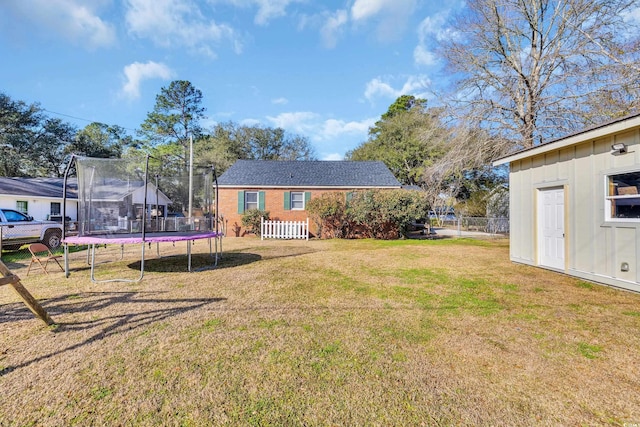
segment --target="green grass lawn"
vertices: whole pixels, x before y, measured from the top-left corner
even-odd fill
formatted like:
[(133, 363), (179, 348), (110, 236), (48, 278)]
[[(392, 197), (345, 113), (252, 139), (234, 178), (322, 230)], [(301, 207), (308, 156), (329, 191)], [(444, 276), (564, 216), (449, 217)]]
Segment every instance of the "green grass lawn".
[[(72, 254), (72, 276), (67, 280), (62, 273), (26, 275), (26, 263), (10, 263), (26, 287), (39, 299), (58, 325), (51, 329), (33, 317), (8, 286), (0, 287), (0, 425), (238, 425), (272, 426), (396, 425), (621, 425), (640, 422), (640, 295), (589, 283), (544, 270), (509, 263), (506, 240), (300, 241), (262, 241), (251, 238), (226, 238), (219, 268), (187, 274), (184, 247), (167, 245), (160, 250), (164, 257), (157, 260), (154, 249), (147, 252), (145, 279), (139, 283), (90, 283), (85, 251)], [(136, 276), (138, 250), (127, 249), (122, 260), (119, 246), (100, 250), (97, 278)], [(195, 268), (210, 262), (205, 255), (194, 256)], [(209, 250), (201, 242), (193, 247), (196, 254)]]

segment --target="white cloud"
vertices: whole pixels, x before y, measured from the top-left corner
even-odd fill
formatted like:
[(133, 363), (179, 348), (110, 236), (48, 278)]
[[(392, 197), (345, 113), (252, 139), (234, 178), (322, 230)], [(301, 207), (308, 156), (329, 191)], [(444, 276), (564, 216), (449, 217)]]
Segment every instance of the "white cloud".
[(280, 105), (284, 105), (288, 103), (288, 99), (287, 99), (283, 97), (279, 97), (271, 100), (272, 104)]
[(351, 18), (354, 23), (358, 24), (375, 19), (377, 23), (376, 35), (379, 40), (386, 41), (391, 38), (395, 38), (405, 30), (408, 20), (414, 11), (416, 6), (416, 0), (355, 0), (351, 8)]
[(215, 58), (215, 52), (212, 46), (228, 40), (236, 53), (240, 53), (242, 49), (242, 42), (233, 28), (225, 24), (219, 24), (204, 16), (199, 8), (199, 4), (191, 0), (125, 0), (126, 11), (125, 19), (129, 33), (142, 38), (147, 38), (151, 40), (157, 45), (164, 47), (186, 47), (190, 52)]
[(392, 88), (391, 85), (385, 82), (378, 78), (374, 78), (374, 79), (368, 82), (366, 86), (365, 93), (365, 97), (370, 101), (376, 97), (386, 97), (393, 98), (398, 96), (398, 91)]
[[(349, 9), (337, 9), (332, 12), (326, 10), (320, 13), (308, 15), (304, 14), (298, 14), (298, 30), (303, 30), (307, 28), (311, 28), (319, 30), (323, 45), (328, 48), (334, 48), (346, 28), (358, 30), (368, 33), (374, 33), (378, 40), (382, 42), (387, 42), (391, 39), (395, 39), (406, 30), (408, 21), (416, 7), (417, 0), (355, 0)], [(369, 25), (375, 25), (375, 31), (370, 30)]]
[(324, 122), (321, 133), (320, 132), (321, 138), (326, 140), (338, 138), (342, 135), (349, 134), (367, 136), (369, 128), (375, 124), (376, 119), (370, 118), (358, 122), (354, 121), (346, 122), (342, 120), (329, 119)]
[(247, 126), (256, 126), (262, 124), (262, 122), (261, 121), (257, 119), (248, 118), (240, 121), (240, 125)]
[(454, 40), (459, 37), (459, 32), (448, 24), (449, 15), (457, 8), (463, 7), (464, 3), (457, 2), (450, 5), (450, 9), (443, 10), (422, 20), (417, 29), (418, 39), (418, 44), (414, 50), (414, 61), (416, 65), (429, 66), (433, 66), (438, 63), (436, 55), (429, 47), (432, 39), (438, 42), (450, 40)]
[(343, 28), (348, 23), (348, 14), (346, 10), (338, 10), (334, 13), (329, 15), (326, 19), (320, 30), (320, 33), (325, 47), (332, 48), (337, 44), (337, 40)]
[(437, 41), (441, 41), (449, 39), (455, 34), (455, 30), (447, 26), (446, 21), (450, 12), (448, 11), (442, 11), (432, 16), (427, 17), (418, 25), (418, 37), (420, 42), (424, 43), (428, 37), (434, 36)]
[(126, 79), (121, 91), (126, 98), (135, 99), (140, 97), (140, 86), (142, 81), (155, 78), (159, 78), (163, 80), (168, 80), (174, 77), (174, 72), (168, 67), (162, 63), (158, 63), (151, 61), (145, 63), (135, 62), (129, 65), (125, 66), (123, 71)]
[(315, 141), (327, 141), (336, 140), (346, 135), (366, 137), (369, 128), (375, 123), (376, 119), (372, 118), (365, 119), (361, 121), (347, 121), (335, 119), (324, 119), (318, 114), (310, 112), (287, 112), (274, 117), (272, 116), (267, 116), (268, 121), (273, 125), (284, 129), (289, 132), (295, 133), (307, 136)]
[(92, 49), (95, 48), (109, 46), (115, 43), (116, 39), (115, 29), (112, 24), (106, 22), (97, 15), (95, 10), (102, 2), (88, 2), (76, 0), (5, 0), (2, 6), (21, 19), (28, 20), (37, 26), (46, 28), (52, 32), (56, 33), (69, 40)]
[(330, 154), (326, 154), (321, 160), (330, 161), (338, 161), (343, 160), (344, 156), (338, 153), (328, 153)]
[(287, 131), (306, 135), (310, 133), (315, 126), (314, 121), (316, 121), (319, 116), (315, 113), (309, 112), (289, 112), (285, 113), (282, 113), (277, 116), (267, 116), (267, 118), (274, 126), (283, 128)]
[(263, 25), (267, 24), (270, 19), (281, 17), (286, 15), (286, 9), (289, 4), (294, 2), (298, 0), (256, 0), (254, 1), (258, 6), (258, 11), (256, 15), (254, 20), (256, 24)]
[[(373, 79), (367, 83), (364, 95), (371, 103), (377, 98), (381, 98), (394, 99), (402, 95), (413, 95), (422, 98), (426, 98), (428, 95), (427, 91), (431, 84), (431, 80), (425, 75), (408, 76), (400, 89), (395, 89), (392, 84), (379, 77)], [(389, 80), (392, 78), (388, 78), (385, 80)]]
[(355, 21), (368, 19), (380, 13), (383, 9), (391, 7), (396, 2), (393, 0), (356, 0), (353, 4), (351, 10), (351, 16)]
[(417, 65), (432, 66), (437, 64), (438, 60), (435, 54), (427, 49), (422, 45), (418, 45), (414, 50), (414, 61)]
[(289, 5), (293, 3), (301, 2), (304, 0), (213, 0), (212, 3), (223, 3), (230, 4), (237, 7), (247, 7), (256, 6), (258, 10), (254, 18), (254, 22), (259, 25), (267, 25), (270, 20), (281, 17), (286, 16), (286, 10)]
[[(353, 148), (367, 138), (369, 128), (375, 124), (376, 118), (368, 118), (361, 121), (348, 121), (330, 118), (324, 118), (319, 114), (311, 112), (287, 112), (276, 116), (266, 116), (268, 126), (280, 127), (289, 133), (296, 134), (307, 137), (317, 149), (322, 159), (329, 160), (337, 160), (342, 159), (345, 152)], [(253, 120), (244, 120), (240, 124), (253, 125), (260, 123)]]

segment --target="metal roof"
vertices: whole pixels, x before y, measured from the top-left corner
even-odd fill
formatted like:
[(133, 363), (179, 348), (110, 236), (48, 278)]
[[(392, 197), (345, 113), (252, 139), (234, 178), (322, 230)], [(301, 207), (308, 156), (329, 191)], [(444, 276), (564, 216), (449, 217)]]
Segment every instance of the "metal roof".
[(377, 161), (276, 161), (254, 160), (239, 160), (218, 178), (218, 184), (222, 187), (250, 187), (315, 188), (319, 187), (352, 188), (401, 188), (400, 184), (383, 162)]

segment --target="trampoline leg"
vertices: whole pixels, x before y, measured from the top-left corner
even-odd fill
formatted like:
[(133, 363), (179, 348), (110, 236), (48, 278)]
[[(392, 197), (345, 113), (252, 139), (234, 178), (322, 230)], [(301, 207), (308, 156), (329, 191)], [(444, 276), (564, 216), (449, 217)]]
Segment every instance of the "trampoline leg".
[(68, 278), (70, 274), (69, 271), (69, 265), (68, 254), (69, 256), (68, 248), (68, 244), (65, 243), (64, 246), (64, 261), (65, 277)]
[(187, 240), (187, 245), (188, 263), (188, 271), (190, 272), (192, 271), (191, 266), (191, 243), (193, 243), (189, 240)]
[[(95, 244), (91, 244), (91, 264), (90, 262), (91, 268), (91, 280), (92, 282), (96, 282), (94, 275), (95, 257)], [(89, 252), (88, 254), (88, 259), (89, 257)]]
[(145, 252), (145, 243), (143, 242), (141, 246), (142, 246), (141, 255), (141, 267), (139, 279), (134, 282), (138, 282), (142, 280), (144, 273)]

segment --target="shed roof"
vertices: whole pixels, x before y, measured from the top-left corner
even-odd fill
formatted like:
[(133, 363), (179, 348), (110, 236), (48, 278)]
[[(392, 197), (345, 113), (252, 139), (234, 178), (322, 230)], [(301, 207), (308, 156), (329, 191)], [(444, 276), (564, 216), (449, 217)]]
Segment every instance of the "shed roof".
[[(0, 177), (0, 195), (24, 196), (33, 197), (56, 198), (63, 198), (63, 188), (64, 182), (63, 178), (34, 178), (12, 177)], [(77, 180), (73, 178), (69, 180), (67, 188), (67, 197), (71, 199), (77, 199)]]
[(531, 157), (574, 145), (590, 140), (604, 137), (612, 134), (621, 132), (640, 125), (640, 113), (619, 118), (596, 126), (590, 127), (578, 132), (564, 136), (560, 138), (549, 141), (536, 146), (520, 150), (497, 159), (492, 163), (496, 166)]
[(276, 161), (254, 160), (239, 160), (218, 178), (218, 184), (222, 187), (251, 187), (312, 188), (316, 187), (353, 188), (400, 188), (400, 184), (383, 162), (377, 161)]

